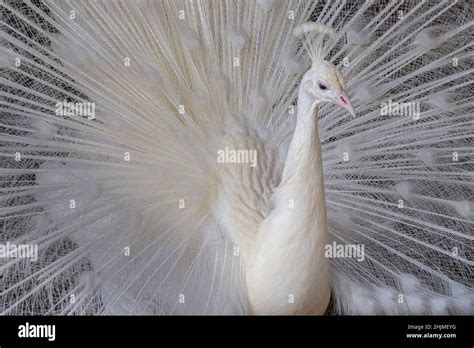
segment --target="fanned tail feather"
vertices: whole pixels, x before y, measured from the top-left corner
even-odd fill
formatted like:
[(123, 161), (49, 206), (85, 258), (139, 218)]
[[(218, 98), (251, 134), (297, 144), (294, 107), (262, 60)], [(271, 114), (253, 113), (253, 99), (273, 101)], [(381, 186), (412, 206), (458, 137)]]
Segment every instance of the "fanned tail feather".
[[(250, 312), (243, 279), (244, 267), (231, 239), (221, 231), (211, 212), (217, 199), (214, 165), (225, 133), (249, 135), (273, 148), (283, 163), (295, 124), (296, 95), (301, 75), (310, 65), (311, 58), (293, 36), (294, 28), (310, 20), (335, 28), (326, 57), (340, 68), (360, 118), (349, 120), (343, 112), (328, 104), (320, 110), (319, 130), (322, 141), (330, 243), (364, 245), (364, 260), (336, 257), (331, 261), (335, 313), (354, 314), (473, 314), (473, 191), (472, 9), (467, 2), (394, 2), (298, 1), (60, 1), (1, 2), (2, 18), (0, 39), (1, 129), (0, 138), (0, 243), (39, 245), (38, 262), (20, 258), (3, 258), (0, 265), (0, 312), (4, 314), (244, 314)], [(88, 106), (88, 115), (58, 114), (63, 101)], [(400, 103), (410, 108), (408, 114), (401, 113)]]

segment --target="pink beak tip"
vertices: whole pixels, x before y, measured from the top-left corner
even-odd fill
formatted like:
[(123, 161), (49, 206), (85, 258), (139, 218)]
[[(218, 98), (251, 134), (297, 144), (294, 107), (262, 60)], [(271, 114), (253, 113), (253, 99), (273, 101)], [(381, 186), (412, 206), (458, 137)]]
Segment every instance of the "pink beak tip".
[(356, 118), (357, 116), (356, 112), (345, 91), (342, 91), (340, 98), (338, 102), (339, 105), (344, 108), (351, 114), (353, 118)]

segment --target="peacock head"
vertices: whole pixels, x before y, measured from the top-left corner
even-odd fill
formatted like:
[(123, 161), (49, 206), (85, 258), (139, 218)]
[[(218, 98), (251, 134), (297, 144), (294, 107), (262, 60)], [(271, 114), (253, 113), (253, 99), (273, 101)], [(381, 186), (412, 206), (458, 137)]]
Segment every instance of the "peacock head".
[(306, 22), (294, 28), (293, 34), (302, 39), (302, 42), (310, 57), (312, 62), (312, 66), (304, 75), (302, 81), (302, 87), (317, 103), (326, 102), (335, 103), (348, 111), (354, 117), (356, 117), (356, 112), (349, 99), (345, 89), (345, 85), (341, 75), (335, 66), (325, 59), (330, 49), (330, 44), (333, 40), (336, 34), (332, 28), (324, 24), (316, 22)]
[(304, 74), (302, 81), (302, 85), (306, 92), (318, 101), (333, 103), (345, 109), (354, 117), (356, 117), (356, 113), (354, 108), (350, 101), (345, 89), (345, 85), (341, 75), (335, 66), (331, 63), (325, 60), (314, 61), (311, 68)]

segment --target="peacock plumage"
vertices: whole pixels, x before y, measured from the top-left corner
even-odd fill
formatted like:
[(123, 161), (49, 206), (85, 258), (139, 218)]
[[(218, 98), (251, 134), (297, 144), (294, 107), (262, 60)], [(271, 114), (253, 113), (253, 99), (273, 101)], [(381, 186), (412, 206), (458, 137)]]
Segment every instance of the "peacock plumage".
[(4, 315), (177, 314), (462, 314), (473, 314), (474, 124), (473, 113), (472, 8), (467, 1), (415, 1), (141, 0), (133, 1), (91, 0), (1, 1), (0, 66), (0, 311)]

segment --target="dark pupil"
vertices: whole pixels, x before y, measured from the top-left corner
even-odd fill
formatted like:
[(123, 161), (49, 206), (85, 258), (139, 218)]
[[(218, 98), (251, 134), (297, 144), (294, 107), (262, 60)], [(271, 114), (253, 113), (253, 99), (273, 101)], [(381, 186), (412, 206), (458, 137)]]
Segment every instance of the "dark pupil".
[(322, 90), (326, 90), (327, 88), (324, 84), (320, 83), (318, 83), (320, 89)]

